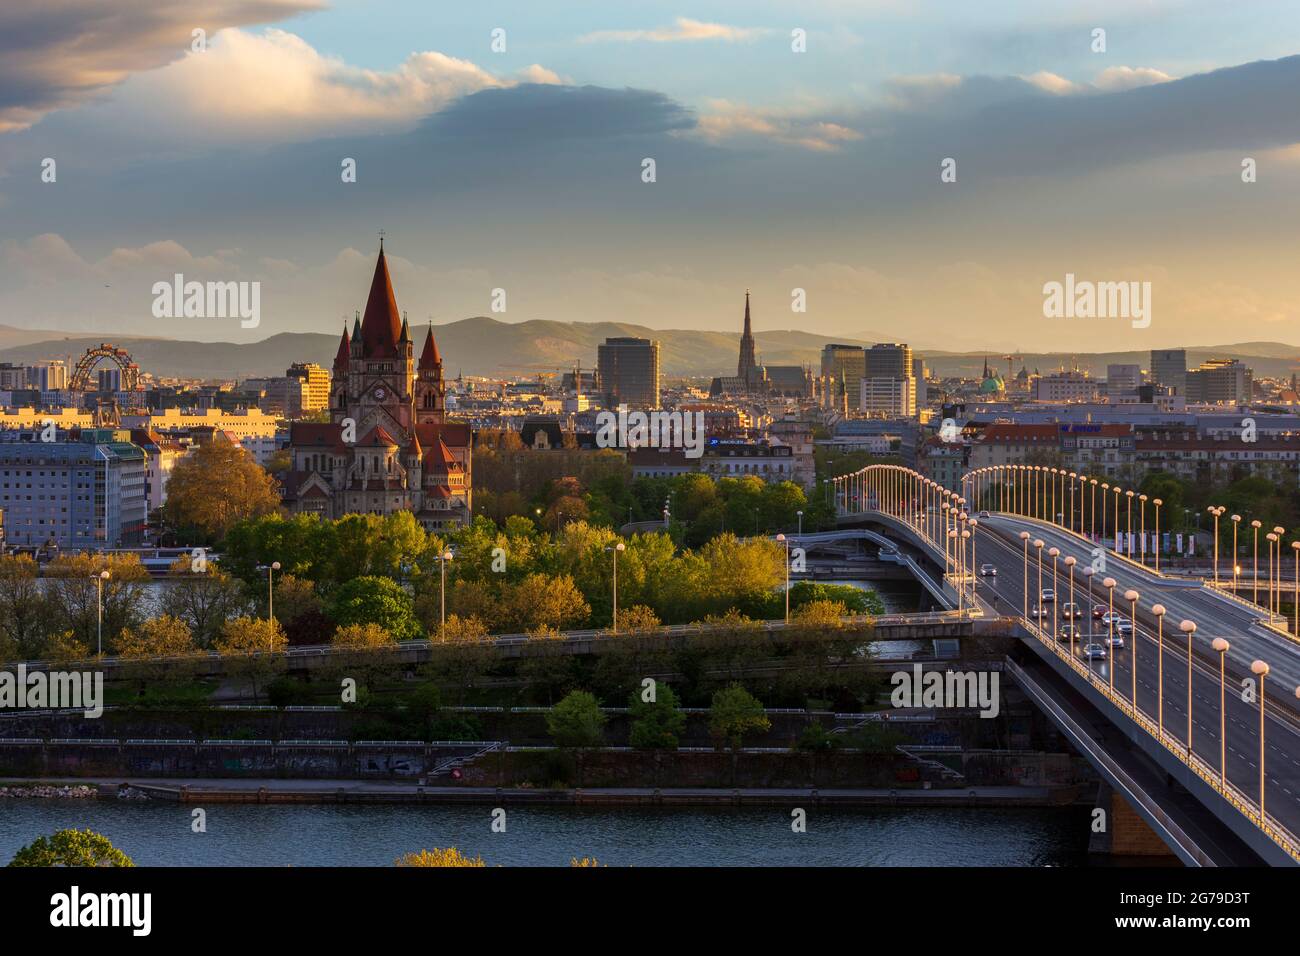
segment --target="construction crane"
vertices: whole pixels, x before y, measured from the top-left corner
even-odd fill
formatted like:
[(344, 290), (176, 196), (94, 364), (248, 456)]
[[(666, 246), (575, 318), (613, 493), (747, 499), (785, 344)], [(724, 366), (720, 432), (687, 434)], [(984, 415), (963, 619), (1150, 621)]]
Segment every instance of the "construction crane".
[(1023, 355), (1015, 354), (1007, 354), (1000, 357), (1004, 360), (1008, 362), (1008, 374), (1006, 380), (1009, 386), (1014, 377), (1014, 370), (1013, 366), (1015, 361), (1023, 360)]

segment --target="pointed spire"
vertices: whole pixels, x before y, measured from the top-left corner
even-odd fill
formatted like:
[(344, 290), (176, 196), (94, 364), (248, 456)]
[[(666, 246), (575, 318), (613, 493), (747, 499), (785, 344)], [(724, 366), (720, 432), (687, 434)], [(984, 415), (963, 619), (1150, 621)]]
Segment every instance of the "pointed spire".
[(361, 326), (360, 311), (358, 310), (355, 314), (353, 330), (351, 338), (354, 342), (360, 340), (361, 334)]
[(432, 322), (428, 327), (426, 338), (418, 364), (418, 369), (422, 371), (441, 370), (442, 360), (432, 330)]
[(406, 343), (411, 341), (410, 338), (408, 321), (406, 312), (403, 312), (402, 317), (402, 321), (401, 332), (399, 340), (400, 343)]
[(361, 324), (361, 337), (363, 344), (363, 353), (368, 357), (396, 356), (401, 327), (401, 322), (381, 239), (381, 246), (364, 315)]
[(751, 334), (750, 299), (750, 291), (747, 287), (745, 294), (744, 330), (744, 334), (747, 336)]
[(344, 320), (344, 326), (339, 346), (334, 361), (333, 367), (336, 372), (345, 371), (348, 366), (350, 351), (350, 340), (346, 324), (346, 320)]

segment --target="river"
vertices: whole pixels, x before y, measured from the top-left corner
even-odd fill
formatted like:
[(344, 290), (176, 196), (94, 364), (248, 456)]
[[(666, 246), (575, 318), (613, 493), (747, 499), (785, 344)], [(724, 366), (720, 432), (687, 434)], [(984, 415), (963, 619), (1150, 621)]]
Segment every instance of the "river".
[(103, 834), (142, 866), (385, 866), (411, 850), (454, 846), (491, 864), (534, 866), (566, 865), (571, 857), (595, 856), (602, 864), (625, 866), (1069, 866), (1085, 864), (1089, 816), (1086, 808), (1018, 809), (985, 808), (811, 809), (805, 833), (792, 833), (789, 811), (778, 809), (634, 809), (529, 807), (507, 810), (506, 833), (492, 833), (488, 806), (270, 806), (227, 804), (207, 807), (207, 833), (191, 832), (191, 804), (63, 799), (12, 799), (0, 801), (0, 865), (37, 836), (68, 827), (90, 828)]

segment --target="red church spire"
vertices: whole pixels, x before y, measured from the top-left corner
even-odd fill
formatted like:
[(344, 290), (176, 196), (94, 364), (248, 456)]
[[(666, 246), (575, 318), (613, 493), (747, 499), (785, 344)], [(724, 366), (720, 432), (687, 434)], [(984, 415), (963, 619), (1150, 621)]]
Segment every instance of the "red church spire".
[(431, 371), (440, 369), (442, 361), (432, 330), (432, 325), (430, 322), (418, 365), (418, 370), (425, 371)]
[(397, 344), (400, 338), (402, 322), (397, 306), (381, 240), (381, 246), (361, 326), (363, 354), (368, 357), (379, 357), (394, 356), (398, 354)]
[(345, 322), (341, 339), (334, 361), (333, 368), (336, 372), (346, 371), (349, 363), (350, 349), (350, 340)]

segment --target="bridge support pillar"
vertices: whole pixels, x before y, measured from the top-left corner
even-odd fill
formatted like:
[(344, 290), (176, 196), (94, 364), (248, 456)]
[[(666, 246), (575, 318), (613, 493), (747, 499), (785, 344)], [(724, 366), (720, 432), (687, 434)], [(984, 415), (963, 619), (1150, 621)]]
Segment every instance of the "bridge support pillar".
[[(1165, 843), (1147, 824), (1121, 794), (1115, 792), (1109, 784), (1102, 780), (1099, 787), (1092, 819), (1092, 830), (1088, 852), (1123, 857), (1171, 857), (1175, 856)], [(1098, 830), (1100, 818), (1096, 810), (1104, 811), (1104, 830)]]

